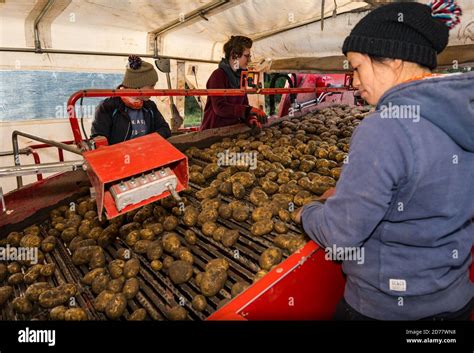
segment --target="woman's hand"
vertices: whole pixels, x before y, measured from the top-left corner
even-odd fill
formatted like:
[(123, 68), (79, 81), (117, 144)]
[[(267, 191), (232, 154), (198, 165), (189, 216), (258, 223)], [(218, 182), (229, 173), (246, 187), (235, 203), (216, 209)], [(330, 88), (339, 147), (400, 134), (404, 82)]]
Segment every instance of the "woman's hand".
[[(330, 188), (320, 196), (315, 198), (314, 197), (314, 201), (324, 201), (333, 196), (336, 190), (336, 188)], [(301, 222), (301, 216), (304, 206), (299, 208), (295, 211), (295, 214), (293, 220), (298, 224), (302, 223)]]

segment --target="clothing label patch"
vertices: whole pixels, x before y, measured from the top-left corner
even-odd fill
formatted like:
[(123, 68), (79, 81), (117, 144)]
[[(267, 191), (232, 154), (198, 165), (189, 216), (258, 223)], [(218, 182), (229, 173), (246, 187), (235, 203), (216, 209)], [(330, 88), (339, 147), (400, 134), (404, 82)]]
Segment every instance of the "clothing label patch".
[(400, 279), (390, 279), (389, 282), (389, 286), (390, 290), (395, 291), (406, 291), (406, 280)]

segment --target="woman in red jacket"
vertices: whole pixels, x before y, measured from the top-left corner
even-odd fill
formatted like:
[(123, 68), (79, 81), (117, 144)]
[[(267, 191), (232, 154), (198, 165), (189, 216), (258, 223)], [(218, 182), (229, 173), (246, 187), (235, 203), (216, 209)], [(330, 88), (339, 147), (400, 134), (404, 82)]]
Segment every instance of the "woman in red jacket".
[[(209, 96), (205, 108), (203, 121), (200, 129), (203, 130), (244, 123), (251, 127), (260, 128), (265, 123), (267, 118), (265, 112), (259, 109), (250, 106), (248, 100), (247, 95), (239, 96)], [(218, 68), (211, 75), (206, 85), (207, 89), (239, 89), (241, 71), (246, 69), (251, 57), (250, 50), (252, 46), (252, 39), (242, 36), (233, 36), (224, 44), (224, 49), (225, 57), (221, 61)]]

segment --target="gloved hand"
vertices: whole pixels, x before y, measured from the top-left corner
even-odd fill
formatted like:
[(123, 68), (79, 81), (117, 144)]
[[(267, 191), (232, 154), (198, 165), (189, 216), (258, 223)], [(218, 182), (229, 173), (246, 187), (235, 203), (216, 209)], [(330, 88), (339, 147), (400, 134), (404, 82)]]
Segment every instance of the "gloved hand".
[(248, 114), (250, 116), (256, 116), (258, 121), (263, 125), (267, 123), (268, 119), (266, 114), (263, 110), (253, 107), (252, 106)]
[(245, 124), (251, 128), (253, 133), (257, 133), (261, 131), (262, 127), (262, 125), (258, 120), (256, 116), (252, 115), (250, 115)]

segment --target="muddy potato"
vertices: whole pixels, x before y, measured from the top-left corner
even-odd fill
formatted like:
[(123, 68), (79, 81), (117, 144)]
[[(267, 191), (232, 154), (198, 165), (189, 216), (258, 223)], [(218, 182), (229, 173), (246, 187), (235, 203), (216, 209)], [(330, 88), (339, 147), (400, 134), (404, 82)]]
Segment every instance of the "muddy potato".
[(201, 281), (204, 274), (204, 272), (200, 272), (198, 273), (197, 273), (195, 277), (195, 281), (197, 286), (200, 286)]
[(175, 255), (177, 258), (178, 259), (186, 262), (192, 265), (194, 262), (194, 257), (189, 249), (185, 248), (186, 247), (182, 247), (180, 248), (179, 248), (175, 254)]
[(188, 229), (188, 230), (185, 231), (185, 240), (187, 244), (192, 245), (196, 244), (197, 240), (197, 236), (196, 235), (193, 231)]
[(220, 199), (218, 198), (213, 198), (209, 199), (205, 199), (202, 201), (201, 202), (201, 208), (204, 209), (202, 210), (211, 208), (217, 210), (222, 203)]
[(140, 269), (140, 264), (138, 259), (131, 259), (126, 262), (125, 261), (124, 270), (123, 268), (125, 278), (130, 278), (134, 277), (139, 273)]
[(212, 238), (216, 241), (221, 241), (224, 235), (227, 230), (226, 228), (222, 226), (218, 226), (213, 232), (212, 234)]
[(190, 173), (189, 178), (190, 182), (200, 185), (202, 185), (206, 183), (206, 179), (202, 173), (195, 171), (191, 172)]
[(189, 206), (185, 208), (185, 209), (183, 217), (183, 221), (186, 226), (190, 227), (194, 226), (197, 222), (199, 214), (199, 211), (193, 206)]
[(168, 273), (171, 280), (172, 280), (174, 284), (181, 284), (186, 282), (191, 278), (193, 274), (193, 270), (191, 265), (187, 262), (180, 260), (179, 260), (172, 263), (168, 270)]
[(107, 317), (112, 320), (116, 320), (122, 316), (125, 310), (127, 304), (127, 300), (124, 294), (120, 293), (116, 294), (112, 297), (112, 298), (107, 304), (105, 308), (105, 312)]
[(106, 274), (101, 274), (94, 278), (91, 284), (91, 289), (94, 294), (97, 295), (103, 291), (107, 289), (107, 286), (110, 280), (110, 277)]
[(42, 241), (41, 245), (41, 249), (42, 251), (47, 253), (52, 251), (56, 245), (56, 238), (53, 236), (48, 236)]
[(169, 320), (174, 321), (182, 321), (187, 319), (187, 312), (185, 308), (179, 305), (176, 305), (167, 311), (167, 316)]
[(12, 302), (13, 308), (16, 312), (23, 314), (28, 314), (32, 312), (33, 310), (33, 304), (25, 297), (17, 297), (19, 298), (15, 298)]
[(219, 186), (218, 190), (221, 194), (226, 195), (231, 195), (233, 192), (233, 184), (229, 181), (223, 181)]
[(121, 276), (121, 277), (113, 279), (112, 279), (107, 283), (106, 290), (109, 291), (116, 293), (117, 293), (121, 292), (126, 281), (124, 276)]
[(265, 270), (269, 270), (275, 265), (276, 265), (281, 262), (282, 258), (282, 253), (280, 249), (278, 248), (269, 248), (264, 251), (260, 257), (259, 262), (260, 267)]
[(274, 223), (274, 230), (278, 233), (283, 234), (288, 232), (288, 229), (285, 223), (278, 221)]
[(173, 230), (177, 227), (179, 222), (177, 217), (173, 216), (167, 216), (164, 221), (163, 224), (163, 226), (164, 230), (168, 231), (172, 231)]
[(13, 287), (9, 286), (4, 286), (0, 287), (0, 307), (4, 305), (10, 298), (13, 294)]
[(212, 267), (205, 271), (200, 282), (200, 289), (202, 294), (209, 297), (216, 295), (224, 286), (227, 279), (227, 272), (221, 267), (214, 266), (216, 267)]
[(207, 301), (205, 296), (201, 295), (197, 295), (193, 298), (192, 302), (192, 306), (196, 311), (201, 312), (205, 310), (207, 306)]
[(163, 267), (163, 262), (159, 260), (155, 260), (151, 261), (150, 265), (151, 267), (154, 271), (158, 271), (162, 269)]
[(51, 289), (51, 285), (49, 283), (45, 282), (38, 282), (29, 286), (25, 292), (25, 296), (29, 301), (34, 302), (38, 301), (40, 295), (45, 291), (49, 289)]
[(130, 232), (135, 230), (139, 230), (141, 226), (140, 223), (134, 222), (123, 225), (119, 229), (119, 234), (122, 239), (126, 239), (125, 238)]
[(220, 169), (218, 165), (214, 163), (212, 163), (205, 166), (202, 172), (202, 173), (205, 179), (207, 179), (215, 177), (220, 171)]
[(233, 247), (239, 238), (239, 231), (237, 230), (226, 230), (226, 231), (223, 236), (221, 242), (225, 247)]
[(234, 209), (232, 212), (232, 218), (237, 221), (239, 222), (243, 222), (247, 220), (249, 217), (249, 212), (247, 208), (242, 208), (240, 209)]
[(254, 175), (248, 172), (238, 172), (236, 173), (230, 177), (230, 182), (234, 183), (238, 182), (244, 186), (244, 188), (248, 188), (253, 185), (256, 179)]
[(268, 196), (261, 188), (257, 187), (253, 189), (252, 190), (249, 197), (250, 201), (256, 206), (258, 207), (261, 206), (269, 200)]
[(152, 242), (151, 240), (138, 240), (133, 247), (133, 251), (138, 254), (146, 254), (148, 249)]
[(10, 246), (14, 247), (18, 247), (20, 244), (23, 234), (22, 234), (18, 232), (12, 232), (8, 234), (7, 238), (7, 242)]
[(60, 321), (64, 320), (64, 315), (68, 308), (62, 305), (52, 308), (49, 314), (49, 318), (52, 320), (56, 321)]
[(242, 184), (238, 182), (234, 182), (232, 185), (232, 193), (234, 197), (238, 199), (242, 199), (245, 195), (245, 188)]
[(96, 278), (101, 275), (107, 274), (105, 268), (97, 268), (90, 271), (82, 277), (81, 282), (85, 284), (90, 286), (94, 280)]
[(63, 304), (68, 301), (70, 297), (66, 291), (59, 289), (61, 288), (55, 287), (57, 288), (48, 289), (41, 293), (38, 299), (39, 304), (44, 308), (52, 308)]
[(294, 198), (294, 202), (296, 206), (300, 207), (304, 205), (307, 198), (312, 196), (313, 195), (309, 192), (305, 190), (297, 193)]
[(152, 261), (160, 259), (163, 253), (163, 249), (162, 245), (160, 241), (155, 241), (151, 243), (147, 249), (147, 252), (146, 252), (148, 260)]
[(64, 222), (59, 222), (55, 224), (54, 229), (60, 233), (62, 234), (62, 233), (66, 228), (66, 226)]
[(30, 234), (39, 235), (40, 233), (40, 228), (36, 225), (32, 225), (24, 229), (24, 231), (23, 231), (26, 236), (26, 234)]
[(20, 246), (23, 247), (27, 248), (36, 247), (36, 248), (40, 247), (42, 239), (41, 238), (41, 237), (35, 234), (27, 234), (23, 236), (20, 241)]
[(93, 252), (95, 248), (94, 246), (86, 246), (84, 247), (78, 248), (73, 252), (72, 261), (74, 264), (78, 266), (88, 264), (91, 258)]
[(77, 235), (77, 233), (76, 228), (72, 227), (68, 227), (70, 228), (65, 228), (61, 233), (61, 239), (66, 243), (68, 243), (72, 241)]
[(202, 200), (216, 197), (218, 194), (218, 189), (214, 187), (210, 186), (211, 187), (204, 188), (197, 192), (196, 193), (195, 195), (198, 200)]
[(125, 261), (120, 259), (115, 259), (108, 264), (108, 269), (111, 277), (114, 279), (118, 278), (122, 276), (124, 272)]
[(128, 321), (144, 321), (146, 318), (147, 313), (145, 309), (144, 308), (140, 308), (138, 309), (137, 309), (128, 317)]
[(152, 229), (141, 229), (140, 232), (140, 236), (141, 240), (148, 240), (152, 241), (155, 240), (156, 235)]
[(23, 283), (24, 279), (24, 275), (20, 272), (21, 273), (16, 273), (9, 276), (7, 282), (10, 285), (17, 285)]
[(84, 219), (91, 220), (91, 221), (94, 220), (95, 217), (97, 217), (97, 212), (93, 210), (91, 210), (87, 211), (84, 215)]
[(106, 263), (106, 260), (105, 255), (102, 248), (98, 247), (95, 247), (92, 251), (92, 252), (89, 264), (89, 268), (93, 269), (94, 268), (104, 267)]
[(163, 260), (163, 268), (165, 269), (169, 269), (169, 268), (173, 263), (176, 260), (171, 256), (166, 256)]
[(100, 312), (104, 312), (106, 308), (108, 303), (114, 298), (115, 294), (115, 293), (105, 290), (104, 290), (97, 296), (94, 302), (94, 307), (96, 310)]
[(167, 233), (163, 236), (162, 241), (163, 249), (167, 252), (172, 254), (173, 253), (181, 246), (181, 243), (179, 237), (174, 233)]
[(207, 271), (211, 269), (212, 268), (221, 268), (226, 271), (229, 269), (229, 264), (227, 260), (223, 258), (217, 258), (210, 261), (206, 264), (205, 269)]
[(64, 320), (67, 321), (84, 321), (88, 320), (88, 318), (87, 314), (84, 309), (80, 308), (70, 308), (65, 311), (64, 316)]
[(20, 272), (21, 272), (21, 267), (19, 263), (17, 262), (11, 262), (7, 267), (8, 271), (10, 274), (14, 274)]
[(125, 243), (130, 246), (133, 247), (140, 239), (140, 234), (139, 230), (133, 230), (126, 235), (125, 239)]
[(91, 230), (90, 224), (81, 224), (78, 229), (78, 231), (77, 231), (80, 236), (87, 237)]
[(334, 179), (338, 180), (340, 177), (342, 168), (338, 167), (336, 168), (331, 169), (331, 175)]
[(273, 221), (269, 220), (263, 220), (265, 221), (260, 221), (253, 223), (250, 230), (252, 235), (257, 236), (261, 236), (270, 233), (273, 229), (274, 224)]
[(231, 207), (227, 204), (223, 204), (219, 206), (218, 213), (221, 218), (225, 219), (229, 219), (232, 215), (232, 211)]
[(265, 270), (261, 270), (257, 272), (253, 280), (253, 283), (257, 282), (259, 280), (265, 276), (265, 275), (269, 272)]
[(131, 250), (126, 248), (121, 248), (117, 250), (115, 256), (116, 259), (125, 260), (123, 261), (129, 260), (132, 256)]
[(255, 222), (266, 220), (271, 220), (273, 213), (268, 207), (256, 207), (252, 213), (252, 220)]
[(260, 182), (262, 189), (266, 194), (273, 194), (277, 192), (279, 188), (279, 185), (276, 183), (266, 178), (262, 178)]
[(214, 232), (217, 228), (218, 227), (215, 222), (209, 221), (207, 222), (205, 222), (202, 226), (202, 233), (206, 236), (211, 237)]
[(133, 220), (133, 222), (142, 223), (153, 214), (153, 209), (148, 205), (143, 207), (134, 215)]
[(40, 270), (42, 269), (43, 265), (41, 264), (37, 264), (35, 265), (34, 265), (28, 269), (24, 276), (24, 282), (27, 284), (31, 284), (35, 282), (40, 275)]
[(7, 278), (8, 274), (8, 270), (7, 265), (0, 263), (0, 282), (4, 281)]
[(92, 246), (97, 245), (95, 240), (93, 239), (84, 239), (83, 237), (79, 236), (78, 236), (74, 238), (69, 245), (69, 249), (73, 252), (79, 248), (87, 246)]
[(131, 278), (127, 280), (126, 280), (122, 291), (127, 300), (134, 298), (137, 294), (140, 288), (138, 279), (136, 278)]
[(40, 270), (40, 275), (47, 277), (49, 277), (53, 275), (56, 268), (56, 265), (53, 263), (47, 263), (42, 266)]
[(245, 282), (239, 281), (241, 282), (237, 282), (232, 286), (231, 290), (231, 294), (233, 298), (240, 294), (241, 293), (249, 287), (249, 286), (250, 285)]

